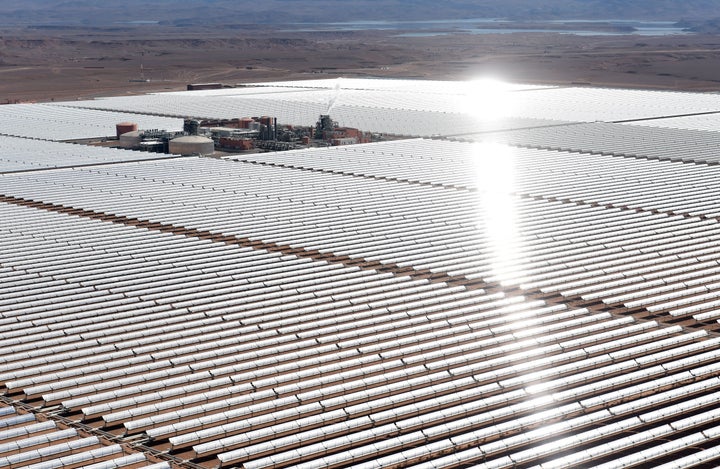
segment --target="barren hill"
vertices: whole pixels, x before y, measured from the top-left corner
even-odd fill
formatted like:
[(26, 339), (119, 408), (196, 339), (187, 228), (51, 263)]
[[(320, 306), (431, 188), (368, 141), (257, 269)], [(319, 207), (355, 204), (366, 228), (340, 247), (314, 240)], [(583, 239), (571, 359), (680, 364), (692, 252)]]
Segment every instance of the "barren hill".
[(507, 18), (523, 20), (571, 19), (635, 19), (676, 21), (684, 19), (692, 20), (720, 17), (720, 2), (713, 0), (602, 0), (508, 0), (501, 2), (493, 0), (359, 0), (351, 2), (344, 0), (267, 0), (250, 4), (229, 0), (128, 0), (119, 3), (99, 2), (92, 0), (28, 0), (20, 4), (8, 2), (0, 4), (4, 26), (45, 26), (82, 25), (87, 27), (114, 26), (129, 22), (157, 21), (162, 24), (180, 26), (208, 24), (277, 24), (281, 23), (374, 20), (424, 20), (464, 18)]

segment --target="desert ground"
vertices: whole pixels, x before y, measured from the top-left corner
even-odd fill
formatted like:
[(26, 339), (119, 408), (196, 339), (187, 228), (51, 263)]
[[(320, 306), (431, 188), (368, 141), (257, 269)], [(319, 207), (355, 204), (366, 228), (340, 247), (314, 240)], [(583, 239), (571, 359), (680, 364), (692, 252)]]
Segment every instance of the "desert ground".
[(207, 31), (164, 28), (154, 24), (119, 30), (21, 29), (0, 32), (0, 103), (86, 99), (93, 97), (186, 89), (188, 83), (219, 82), (228, 85), (258, 81), (334, 77), (396, 77), (426, 79), (457, 80), (488, 76), (521, 83), (626, 87), (704, 91), (720, 91), (720, 36), (708, 35), (646, 36), (586, 36), (552, 33), (468, 34), (421, 37), (398, 37), (396, 31), (305, 32), (254, 28)]

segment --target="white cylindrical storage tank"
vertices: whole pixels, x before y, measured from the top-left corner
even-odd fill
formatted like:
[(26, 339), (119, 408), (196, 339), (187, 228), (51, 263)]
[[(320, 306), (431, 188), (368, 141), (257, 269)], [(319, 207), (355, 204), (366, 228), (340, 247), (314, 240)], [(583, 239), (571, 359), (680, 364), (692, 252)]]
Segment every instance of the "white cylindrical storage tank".
[(127, 132), (120, 135), (119, 140), (119, 145), (123, 148), (131, 149), (139, 147), (141, 140), (141, 131), (135, 130), (136, 131)]
[(202, 155), (208, 155), (214, 153), (214, 144), (213, 140), (202, 136), (190, 135), (192, 136), (184, 136), (175, 138), (169, 142), (169, 151), (171, 154), (188, 155), (193, 155), (197, 154)]

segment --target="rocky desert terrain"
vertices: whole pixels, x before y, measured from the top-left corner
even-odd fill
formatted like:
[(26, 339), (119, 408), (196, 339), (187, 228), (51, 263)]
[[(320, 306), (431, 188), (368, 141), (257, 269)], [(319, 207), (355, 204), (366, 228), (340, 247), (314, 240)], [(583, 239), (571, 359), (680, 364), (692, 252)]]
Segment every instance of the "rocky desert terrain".
[(470, 34), (424, 37), (397, 37), (391, 33), (372, 31), (312, 33), (259, 31), (208, 34), (188, 32), (170, 34), (146, 25), (130, 38), (108, 32), (86, 33), (66, 31), (5, 36), (0, 39), (0, 102), (39, 101), (82, 99), (98, 96), (186, 89), (187, 83), (218, 82), (230, 85), (243, 82), (340, 76), (409, 77), (450, 80), (489, 76), (525, 83), (590, 84), (594, 86), (637, 87), (702, 91), (720, 90), (720, 37), (711, 35), (647, 37), (627, 36), (581, 36), (552, 33)]
[[(383, 2), (384, 9), (374, 8), (371, 1), (352, 2), (351, 6), (332, 0), (313, 2), (273, 0), (244, 9), (229, 1), (195, 2), (176, 0), (153, 0), (146, 6), (134, 0), (122, 5), (100, 7), (89, 1), (30, 0), (21, 7), (5, 4), (0, 5), (4, 21), (0, 26), (0, 103), (84, 99), (93, 97), (186, 89), (188, 83), (219, 82), (228, 85), (258, 81), (331, 77), (393, 77), (453, 80), (490, 76), (515, 82), (710, 91), (720, 90), (720, 36), (714, 33), (720, 10), (714, 1), (688, 0), (681, 9), (675, 1), (655, 0), (653, 10), (641, 9), (646, 2), (585, 1), (555, 0), (540, 3), (514, 0), (508, 2), (468, 1), (429, 2)], [(577, 15), (638, 15), (644, 11), (656, 21), (674, 18), (688, 31), (670, 35), (637, 35), (627, 23), (585, 25), (582, 21), (555, 19)], [(519, 32), (501, 32), (506, 23), (488, 23), (486, 19), (461, 19), (465, 16), (514, 14)], [(427, 19), (435, 8), (452, 20), (429, 26)], [(586, 29), (582, 34), (566, 34), (580, 25)], [(484, 21), (482, 34), (468, 31)], [(693, 19), (682, 18), (683, 13), (691, 14)], [(406, 20), (399, 28), (395, 22)]]

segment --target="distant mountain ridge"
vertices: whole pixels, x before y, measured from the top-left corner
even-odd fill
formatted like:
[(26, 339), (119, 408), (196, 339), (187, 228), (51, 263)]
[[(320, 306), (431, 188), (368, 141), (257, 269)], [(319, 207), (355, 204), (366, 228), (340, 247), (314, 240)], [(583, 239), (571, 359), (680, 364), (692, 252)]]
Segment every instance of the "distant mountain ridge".
[(367, 20), (411, 21), (468, 18), (504, 18), (529, 21), (535, 20), (632, 19), (676, 21), (695, 21), (720, 17), (720, 1), (715, 0), (505, 0), (501, 2), (496, 0), (354, 0), (264, 0), (250, 3), (233, 0), (126, 0), (120, 3), (99, 2), (95, 0), (27, 0), (21, 3), (0, 2), (0, 12), (5, 26), (69, 25), (102, 27), (125, 22), (154, 21), (167, 25), (283, 24), (299, 22), (337, 22)]

